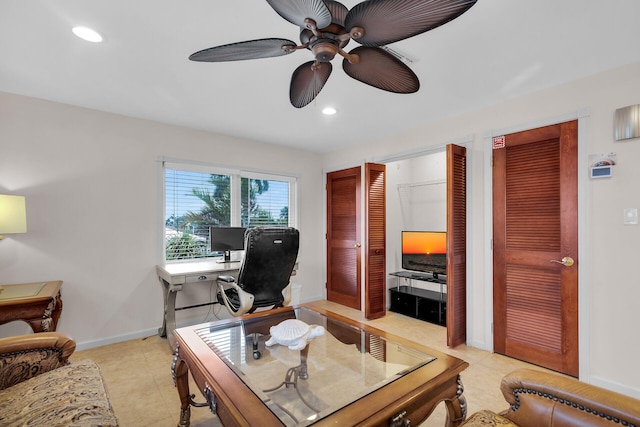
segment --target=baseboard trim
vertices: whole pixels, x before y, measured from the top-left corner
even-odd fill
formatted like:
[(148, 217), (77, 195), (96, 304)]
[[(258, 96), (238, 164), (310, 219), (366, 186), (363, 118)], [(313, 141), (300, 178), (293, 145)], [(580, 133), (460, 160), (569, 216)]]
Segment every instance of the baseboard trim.
[(492, 348), (487, 348), (490, 347), (486, 345), (486, 342), (482, 341), (474, 340), (470, 340), (472, 341), (467, 341), (466, 345), (470, 347), (473, 347), (478, 349), (487, 351), (492, 352)]
[(617, 392), (621, 394), (635, 398), (640, 400), (640, 389), (628, 386), (593, 375), (591, 375), (590, 379), (590, 383), (593, 385)]
[(130, 340), (143, 338), (159, 334), (158, 333), (158, 328), (154, 328), (152, 329), (147, 329), (116, 336), (108, 337), (96, 340), (90, 341), (81, 342), (76, 344), (76, 350), (80, 351), (103, 346), (117, 343)]

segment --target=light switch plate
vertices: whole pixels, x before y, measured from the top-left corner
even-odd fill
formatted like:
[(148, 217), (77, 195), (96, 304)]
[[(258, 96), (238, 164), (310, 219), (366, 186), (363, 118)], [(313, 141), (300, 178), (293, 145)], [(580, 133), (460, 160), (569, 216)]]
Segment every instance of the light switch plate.
[(637, 208), (625, 208), (624, 211), (624, 224), (627, 225), (637, 225), (638, 223), (638, 212)]

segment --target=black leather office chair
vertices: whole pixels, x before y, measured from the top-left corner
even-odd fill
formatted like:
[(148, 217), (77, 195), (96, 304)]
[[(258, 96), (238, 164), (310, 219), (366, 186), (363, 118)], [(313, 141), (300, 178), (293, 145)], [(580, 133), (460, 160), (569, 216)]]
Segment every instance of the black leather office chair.
[(259, 308), (274, 308), (288, 305), (291, 299), (291, 289), (290, 280), (297, 257), (299, 245), (299, 231), (293, 228), (257, 227), (245, 230), (245, 254), (236, 280), (231, 276), (219, 276), (217, 280), (218, 286), (217, 298), (220, 303), (225, 305), (230, 314), (236, 316), (253, 312)]

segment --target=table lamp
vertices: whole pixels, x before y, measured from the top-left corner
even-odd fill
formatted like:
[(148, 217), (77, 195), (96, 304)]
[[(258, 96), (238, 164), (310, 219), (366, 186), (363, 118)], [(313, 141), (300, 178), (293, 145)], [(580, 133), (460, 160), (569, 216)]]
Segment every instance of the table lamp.
[(26, 233), (27, 229), (26, 220), (26, 211), (25, 196), (4, 195), (0, 195), (0, 239), (3, 238), (2, 234), (11, 234)]

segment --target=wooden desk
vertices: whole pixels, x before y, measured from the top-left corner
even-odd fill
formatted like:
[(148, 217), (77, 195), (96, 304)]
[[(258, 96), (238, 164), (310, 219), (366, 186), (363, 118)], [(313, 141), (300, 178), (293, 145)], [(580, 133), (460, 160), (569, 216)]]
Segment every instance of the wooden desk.
[(20, 320), (27, 322), (34, 332), (47, 332), (56, 330), (58, 322), (62, 309), (61, 289), (62, 281), (51, 281), (31, 283), (2, 285), (3, 289), (0, 293), (0, 325), (11, 321)]
[[(204, 406), (194, 402), (195, 396), (189, 391), (189, 372), (209, 405), (224, 426), (344, 426), (368, 426), (372, 427), (418, 425), (430, 415), (439, 402), (445, 402), (448, 416), (446, 426), (453, 427), (460, 425), (466, 416), (466, 404), (459, 374), (469, 366), (467, 362), (320, 308), (308, 303), (295, 307), (284, 307), (211, 323), (179, 328), (174, 332), (177, 342), (172, 370), (181, 402), (180, 426), (189, 426), (191, 406)], [(270, 327), (294, 316), (307, 323), (325, 326), (326, 333), (310, 342), (304, 354), (281, 346), (265, 347), (265, 341)], [(251, 358), (252, 333), (259, 333), (260, 359)], [(274, 387), (283, 379), (292, 379), (285, 387)], [(302, 364), (292, 368), (298, 362)]]
[[(173, 345), (171, 332), (176, 329), (175, 313), (176, 309), (175, 305), (177, 292), (182, 291), (184, 286), (196, 284), (211, 284), (217, 280), (218, 275), (237, 275), (242, 262), (219, 263), (214, 260), (206, 260), (208, 261), (178, 263), (162, 265), (157, 265), (156, 269), (163, 291), (164, 308), (163, 325), (158, 331), (160, 336), (169, 338), (171, 347)], [(197, 306), (182, 307), (177, 309), (193, 308)]]

